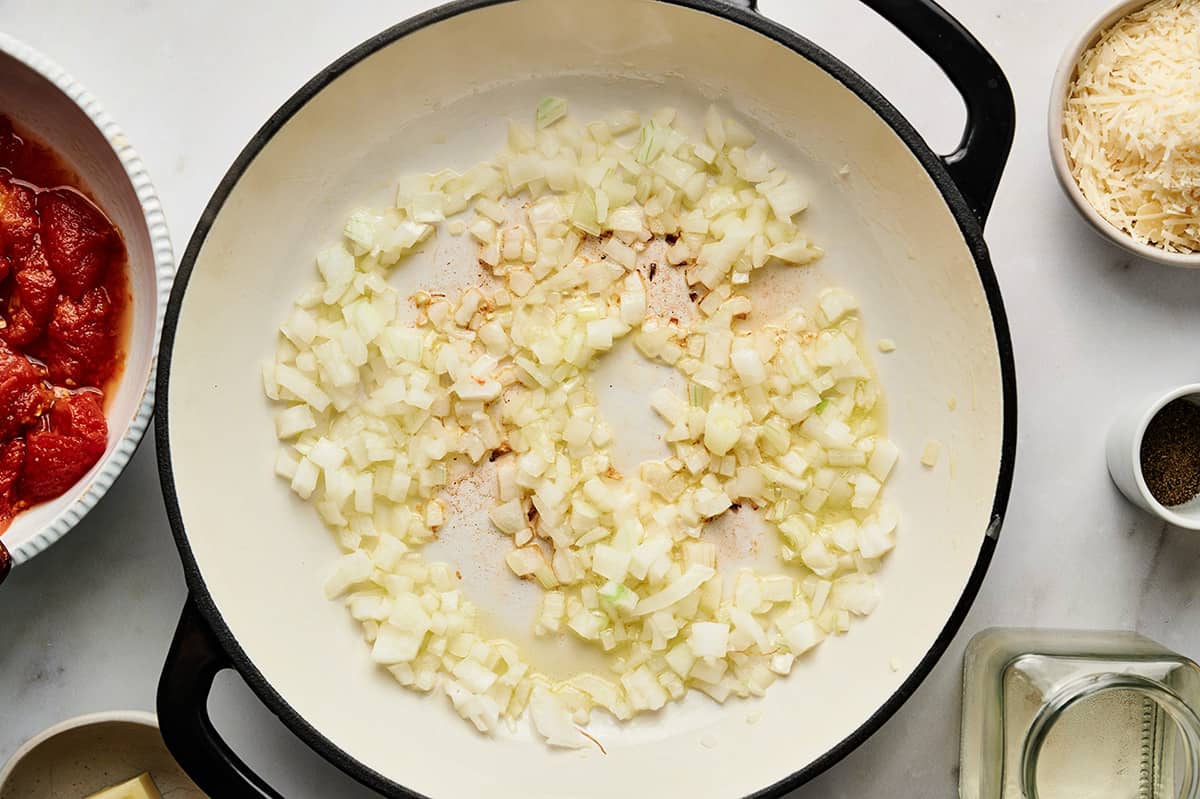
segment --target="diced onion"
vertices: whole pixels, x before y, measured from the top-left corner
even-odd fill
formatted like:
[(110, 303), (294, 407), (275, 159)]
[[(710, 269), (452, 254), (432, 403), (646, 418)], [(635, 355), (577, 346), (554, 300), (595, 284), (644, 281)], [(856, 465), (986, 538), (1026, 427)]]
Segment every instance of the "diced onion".
[(540, 102), (537, 108), (536, 117), (538, 128), (546, 128), (565, 117), (567, 113), (567, 102), (564, 98), (552, 97), (547, 97)]
[[(669, 107), (645, 117), (628, 110), (583, 127), (570, 117), (566, 99), (547, 97), (538, 104), (532, 125), (510, 122), (505, 150), (459, 175), (450, 171), (401, 178), (392, 207), (353, 211), (339, 241), (317, 253), (318, 285), (303, 293), (281, 327), (274, 359), (261, 370), (264, 392), (278, 406), (274, 429), (282, 447), (272, 467), (330, 528), (343, 551), (324, 587), (362, 626), (371, 659), (412, 690), (444, 692), (456, 713), (487, 735), (525, 712), (548, 746), (579, 748), (593, 745), (581, 729), (596, 706), (622, 720), (663, 707), (697, 688), (716, 700), (762, 694), (806, 652), (874, 610), (882, 595), (872, 573), (896, 542), (899, 513), (881, 499), (900, 452), (879, 430), (880, 389), (861, 350), (858, 302), (842, 288), (825, 289), (808, 310), (790, 309), (779, 320), (763, 321), (744, 289), (770, 261), (806, 265), (822, 256), (796, 221), (807, 205), (803, 183), (756, 148), (751, 130), (711, 106), (703, 117), (703, 139), (688, 138)], [(466, 491), (484, 500), (492, 534), (511, 538), (505, 568), (543, 591), (533, 626), (538, 635), (569, 635), (603, 653), (615, 676), (578, 673), (561, 682), (548, 679), (509, 641), (485, 638), (486, 625), (449, 564), (428, 561), (423, 546), (460, 524), (455, 493)], [(625, 338), (646, 358), (670, 367), (680, 382), (649, 395), (670, 455), (621, 474), (613, 463), (614, 442), (626, 434), (624, 419), (605, 419), (594, 383), (596, 365)], [(464, 238), (491, 275), (459, 292), (420, 291), (401, 298), (387, 277), (439, 229)], [(721, 573), (709, 519), (746, 513), (776, 532), (788, 573), (744, 569), (735, 576)], [(673, 270), (695, 295), (694, 314), (671, 318), (657, 305), (665, 284), (655, 271)], [(465, 479), (486, 469), (495, 472), (483, 486)], [(416, 321), (401, 316), (410, 301)]]

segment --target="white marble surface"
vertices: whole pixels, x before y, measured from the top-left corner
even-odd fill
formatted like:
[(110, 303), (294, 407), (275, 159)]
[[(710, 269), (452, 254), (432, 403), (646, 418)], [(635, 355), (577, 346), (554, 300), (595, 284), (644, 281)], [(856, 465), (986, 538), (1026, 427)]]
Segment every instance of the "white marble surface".
[[(1108, 482), (1101, 437), (1121, 404), (1146, 391), (1200, 379), (1195, 343), (1200, 337), (1200, 275), (1133, 261), (1089, 232), (1056, 187), (1046, 151), (1044, 118), (1049, 81), (1062, 48), (1106, 4), (1101, 0), (945, 0), (945, 5), (984, 41), (1005, 68), (1016, 92), (1019, 122), (1015, 148), (986, 233), (1011, 317), (1020, 386), (1020, 444), (1014, 492), (999, 548), (981, 595), (948, 654), (916, 694), (881, 732), (840, 764), (797, 793), (796, 797), (950, 796), (956, 783), (960, 657), (971, 633), (991, 624), (1135, 628), (1184, 653), (1200, 657), (1200, 536), (1168, 528), (1128, 506)], [(314, 72), (365, 37), (431, 4), (428, 0), (359, 0), (352, 4), (302, 0), (182, 2), (135, 0), (83, 3), (66, 0), (0, 0), (0, 28), (51, 54), (91, 88), (125, 129), (156, 179), (179, 253), (218, 179), (250, 136), (276, 107)], [(161, 504), (153, 448), (147, 444), (100, 506), (66, 539), (16, 572), (0, 591), (0, 762), (31, 734), (70, 715), (116, 708), (153, 708), (157, 677), (185, 593), (181, 571)], [(761, 0), (762, 11), (812, 37), (864, 74), (898, 105), (939, 150), (951, 149), (965, 115), (946, 81), (904, 40), (852, 1)], [(236, 677), (225, 675), (213, 700), (215, 720), (235, 748), (289, 797), (363, 797), (371, 795), (311, 753), (262, 707)]]

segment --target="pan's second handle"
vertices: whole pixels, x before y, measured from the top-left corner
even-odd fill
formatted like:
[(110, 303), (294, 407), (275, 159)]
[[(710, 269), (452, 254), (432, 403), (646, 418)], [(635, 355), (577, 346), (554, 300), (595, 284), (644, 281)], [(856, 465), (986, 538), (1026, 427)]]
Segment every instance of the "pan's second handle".
[(251, 771), (220, 737), (210, 721), (207, 705), (214, 679), (219, 672), (232, 666), (224, 650), (190, 597), (184, 607), (158, 687), (157, 710), (161, 732), (168, 749), (191, 778), (206, 794), (223, 799), (283, 799), (268, 784)]
[(967, 109), (967, 128), (957, 149), (943, 159), (950, 174), (982, 225), (986, 219), (1012, 145), (1015, 127), (1015, 109), (1011, 89), (999, 65), (974, 36), (932, 0), (861, 0), (865, 4), (890, 22), (936, 62), (949, 78), (964, 99)]

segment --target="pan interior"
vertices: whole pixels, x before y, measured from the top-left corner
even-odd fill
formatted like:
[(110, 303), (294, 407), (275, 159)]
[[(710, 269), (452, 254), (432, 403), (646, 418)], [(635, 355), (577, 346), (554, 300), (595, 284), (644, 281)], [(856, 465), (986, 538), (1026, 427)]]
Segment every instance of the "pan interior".
[[(753, 793), (805, 767), (856, 731), (902, 686), (948, 621), (983, 547), (1000, 465), (1003, 413), (1000, 363), (987, 301), (964, 237), (928, 173), (883, 119), (828, 72), (768, 37), (700, 11), (647, 0), (527, 0), (484, 7), (441, 21), (378, 49), (325, 86), (268, 140), (229, 194), (199, 252), (181, 308), (171, 364), (168, 432), (178, 501), (197, 569), (227, 627), (270, 688), (335, 746), (388, 779), (426, 795), (472, 795), (484, 787), (498, 796), (602, 797), (617, 789), (642, 795), (732, 796)], [(895, 339), (897, 352), (875, 358), (888, 402), (889, 434), (904, 453), (888, 492), (904, 513), (898, 545), (879, 577), (885, 598), (873, 616), (805, 658), (761, 700), (716, 705), (702, 695), (619, 727), (596, 714), (592, 729), (608, 751), (548, 752), (525, 727), (491, 741), (476, 734), (440, 698), (412, 695), (372, 664), (357, 625), (339, 604), (325, 601), (321, 585), (339, 550), (314, 513), (271, 474), (276, 449), (271, 410), (261, 391), (259, 369), (292, 302), (315, 276), (314, 252), (338, 235), (347, 213), (358, 205), (387, 203), (399, 174), (469, 166), (502, 146), (508, 117), (528, 119), (539, 98), (552, 94), (569, 98), (573, 115), (584, 120), (627, 107), (646, 112), (668, 104), (695, 121), (712, 100), (750, 125), (773, 157), (809, 185), (813, 201), (803, 223), (828, 254), (817, 266), (770, 275), (769, 305), (810, 304), (824, 285), (844, 285), (862, 301), (867, 340)], [(489, 609), (499, 632), (515, 636), (529, 624), (529, 598), (506, 572), (481, 516), (466, 511), (439, 547), (462, 568), (471, 594)], [(459, 286), (475, 262), (443, 238), (396, 271), (393, 281), (404, 294), (417, 288)], [(931, 469), (919, 465), (921, 448), (931, 438), (943, 446), (939, 464)], [(636, 390), (606, 398), (617, 407), (636, 406)], [(631, 412), (626, 437), (636, 442), (644, 417)], [(737, 768), (705, 769), (715, 755)]]

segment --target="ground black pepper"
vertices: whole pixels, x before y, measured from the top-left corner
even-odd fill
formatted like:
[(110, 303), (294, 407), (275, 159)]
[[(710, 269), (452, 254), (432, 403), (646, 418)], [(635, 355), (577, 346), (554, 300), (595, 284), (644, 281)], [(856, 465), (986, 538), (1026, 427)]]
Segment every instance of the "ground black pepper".
[(1170, 402), (1159, 411), (1147, 426), (1141, 445), (1140, 456), (1143, 477), (1152, 496), (1164, 506), (1176, 506), (1187, 502), (1200, 494), (1200, 405), (1183, 398)]

